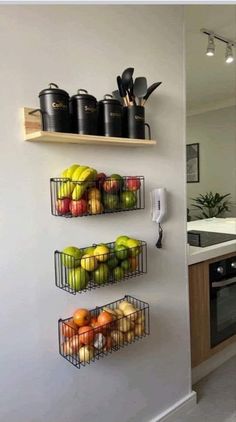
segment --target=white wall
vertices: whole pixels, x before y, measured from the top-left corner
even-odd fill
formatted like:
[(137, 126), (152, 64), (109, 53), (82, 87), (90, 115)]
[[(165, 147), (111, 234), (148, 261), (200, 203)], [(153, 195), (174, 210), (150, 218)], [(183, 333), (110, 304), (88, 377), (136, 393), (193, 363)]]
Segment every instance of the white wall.
[(210, 191), (222, 193), (222, 194), (231, 193), (232, 201), (231, 212), (226, 216), (236, 216), (236, 107), (232, 106), (190, 116), (187, 117), (187, 124), (186, 141), (188, 145), (196, 142), (200, 143), (200, 183), (187, 183), (188, 206), (191, 208), (191, 199), (201, 193), (205, 193)]
[[(1, 145), (1, 285), (1, 321), (0, 421), (21, 422), (119, 422), (141, 422), (148, 421), (183, 398), (191, 391), (190, 376), (188, 306), (187, 279), (185, 261), (185, 175), (183, 52), (183, 6), (0, 6), (0, 35), (1, 69), (0, 77), (1, 109), (0, 139)], [(55, 82), (73, 94), (81, 86), (99, 98), (115, 88), (116, 76), (124, 67), (134, 65), (137, 75), (148, 75), (149, 84), (159, 79), (164, 83), (147, 107), (147, 120), (151, 123), (153, 135), (158, 141), (157, 146), (149, 149), (129, 149), (105, 147), (82, 147), (70, 145), (47, 145), (26, 143), (23, 139), (20, 112), (22, 106), (37, 107), (37, 93), (51, 82)], [(58, 355), (57, 324), (58, 317), (68, 317), (77, 306), (92, 307), (120, 298), (127, 293), (151, 303), (151, 336), (103, 359), (79, 371)], [(75, 162), (88, 164), (108, 173), (143, 174), (146, 179), (147, 206), (144, 211), (67, 220), (50, 216), (49, 177), (58, 175), (60, 170)], [(54, 287), (53, 251), (69, 244), (85, 246), (93, 242), (110, 241), (123, 232), (148, 241), (148, 275), (75, 297)], [(165, 226), (165, 249), (156, 250), (157, 227), (150, 219), (149, 190), (164, 185), (169, 191), (169, 218)]]

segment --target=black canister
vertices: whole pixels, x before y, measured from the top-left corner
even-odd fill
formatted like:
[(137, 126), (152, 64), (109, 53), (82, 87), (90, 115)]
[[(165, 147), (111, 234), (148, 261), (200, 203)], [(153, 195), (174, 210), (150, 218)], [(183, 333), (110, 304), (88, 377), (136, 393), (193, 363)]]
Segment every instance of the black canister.
[(145, 125), (148, 129), (148, 136), (150, 140), (151, 138), (150, 127), (146, 122), (145, 124), (145, 108), (142, 106), (137, 105), (133, 105), (128, 107), (124, 107), (124, 126), (123, 124), (124, 130), (124, 137), (138, 139), (145, 139)]
[(99, 101), (98, 114), (99, 118), (98, 119), (99, 123), (98, 128), (99, 126), (99, 134), (103, 136), (114, 137), (122, 137), (122, 106), (120, 102), (112, 97), (112, 95), (105, 95), (103, 100)]
[(69, 132), (70, 130), (69, 100), (69, 95), (65, 90), (59, 89), (57, 85), (53, 83), (49, 83), (49, 88), (42, 90), (39, 94), (40, 104), (40, 108), (42, 116), (43, 131), (62, 132)]
[(95, 97), (91, 95), (84, 89), (79, 89), (76, 95), (72, 96), (70, 100), (70, 111), (71, 115), (72, 129), (74, 133), (93, 135), (97, 134), (97, 101)]

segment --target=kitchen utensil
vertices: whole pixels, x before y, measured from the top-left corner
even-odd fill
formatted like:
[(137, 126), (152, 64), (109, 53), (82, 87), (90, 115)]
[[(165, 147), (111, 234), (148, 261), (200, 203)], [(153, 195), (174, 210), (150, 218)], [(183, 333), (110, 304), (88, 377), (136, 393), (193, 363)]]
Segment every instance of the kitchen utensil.
[(144, 77), (139, 77), (135, 79), (134, 86), (134, 96), (138, 98), (138, 104), (141, 105), (142, 98), (146, 95), (147, 91), (147, 79)]
[(121, 102), (119, 103), (123, 103), (123, 100), (121, 96), (120, 95), (119, 90), (116, 90), (112, 92), (112, 96), (117, 100)]
[(122, 84), (126, 92), (126, 96), (128, 103), (130, 100), (130, 93), (129, 91), (133, 74), (134, 72), (134, 68), (130, 67), (130, 68), (125, 69), (122, 74)]
[(124, 108), (123, 112), (124, 120), (124, 136), (128, 138), (139, 139), (145, 139), (145, 125), (148, 129), (148, 138), (151, 139), (151, 137), (150, 126), (146, 123), (145, 122), (145, 108), (141, 106), (137, 105), (135, 105)]
[(103, 136), (116, 137), (122, 137), (122, 106), (121, 102), (115, 99), (110, 95), (106, 94), (103, 100), (99, 101), (98, 106), (98, 110), (99, 134)]
[(74, 133), (85, 134), (90, 134), (92, 135), (97, 134), (97, 101), (95, 97), (91, 95), (84, 89), (79, 89), (76, 95), (72, 96), (70, 100), (70, 108), (72, 125), (72, 129)]
[(148, 99), (155, 89), (159, 87), (162, 83), (163, 82), (157, 82), (155, 83), (154, 83), (148, 87), (146, 95), (144, 96), (142, 101), (142, 105), (144, 105)]
[(122, 98), (124, 106), (127, 106), (128, 104), (126, 96), (126, 92), (123, 86), (121, 77), (119, 76), (117, 76), (117, 82), (118, 88), (120, 95)]
[(40, 105), (40, 109), (34, 110), (31, 114), (36, 111), (40, 111), (42, 116), (42, 125), (44, 131), (61, 132), (69, 132), (70, 130), (69, 102), (69, 95), (65, 90), (59, 89), (57, 85), (53, 83), (49, 83), (49, 88), (42, 90), (39, 94)]

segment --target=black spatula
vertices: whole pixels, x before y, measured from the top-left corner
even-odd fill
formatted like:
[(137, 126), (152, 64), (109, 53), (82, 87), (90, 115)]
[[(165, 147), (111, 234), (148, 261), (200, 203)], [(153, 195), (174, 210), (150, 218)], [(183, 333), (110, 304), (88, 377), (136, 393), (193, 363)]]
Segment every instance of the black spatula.
[(153, 92), (155, 89), (159, 87), (162, 83), (163, 82), (158, 82), (154, 83), (148, 87), (146, 95), (143, 97), (142, 104), (143, 105), (145, 104), (149, 97)]
[(142, 100), (147, 93), (147, 79), (144, 77), (139, 77), (135, 79), (134, 86), (134, 96), (138, 98), (138, 104), (141, 105), (142, 101)]

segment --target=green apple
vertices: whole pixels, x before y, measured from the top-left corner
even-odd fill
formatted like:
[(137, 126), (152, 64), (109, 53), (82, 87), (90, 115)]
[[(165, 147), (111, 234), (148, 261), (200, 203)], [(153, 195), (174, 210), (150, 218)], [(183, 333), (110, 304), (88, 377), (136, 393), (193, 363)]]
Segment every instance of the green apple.
[(141, 251), (140, 246), (140, 242), (138, 240), (134, 239), (129, 239), (126, 244), (128, 249), (129, 249), (129, 256), (136, 257)]
[(118, 281), (122, 279), (123, 278), (124, 278), (125, 273), (123, 268), (119, 267), (117, 267), (113, 269), (113, 277), (115, 281)]
[(73, 246), (69, 246), (69, 247), (64, 248), (62, 252), (63, 253), (62, 258), (62, 262), (65, 267), (70, 268), (74, 268), (79, 266), (80, 264), (81, 258), (83, 254), (83, 252), (78, 248)]
[(127, 259), (128, 255), (128, 248), (127, 250), (126, 246), (122, 245), (116, 245), (115, 248), (115, 252), (116, 256), (119, 260), (123, 260)]
[(137, 196), (135, 192), (127, 191), (125, 191), (121, 193), (121, 203), (123, 208), (133, 208), (137, 203)]
[(97, 269), (93, 272), (93, 278), (95, 283), (97, 284), (101, 284), (106, 283), (109, 279), (109, 268), (107, 264), (103, 263), (101, 263)]
[(109, 260), (108, 258), (107, 264), (110, 269), (112, 269), (118, 266), (119, 262), (117, 258), (115, 257), (117, 256), (112, 256)]
[(80, 267), (79, 268), (73, 269), (69, 271), (68, 278), (68, 283), (71, 288), (77, 292), (86, 288), (89, 281), (89, 275), (87, 271)]
[(114, 194), (111, 194), (107, 193), (103, 195), (103, 203), (105, 208), (109, 210), (117, 209), (119, 206), (119, 199), (118, 195)]
[(120, 265), (126, 273), (130, 271), (131, 269), (130, 261), (128, 260), (123, 260)]
[(116, 238), (118, 239), (115, 240), (115, 244), (118, 245), (122, 245), (126, 246), (126, 243), (128, 239), (129, 241), (129, 237), (125, 235), (122, 235)]

